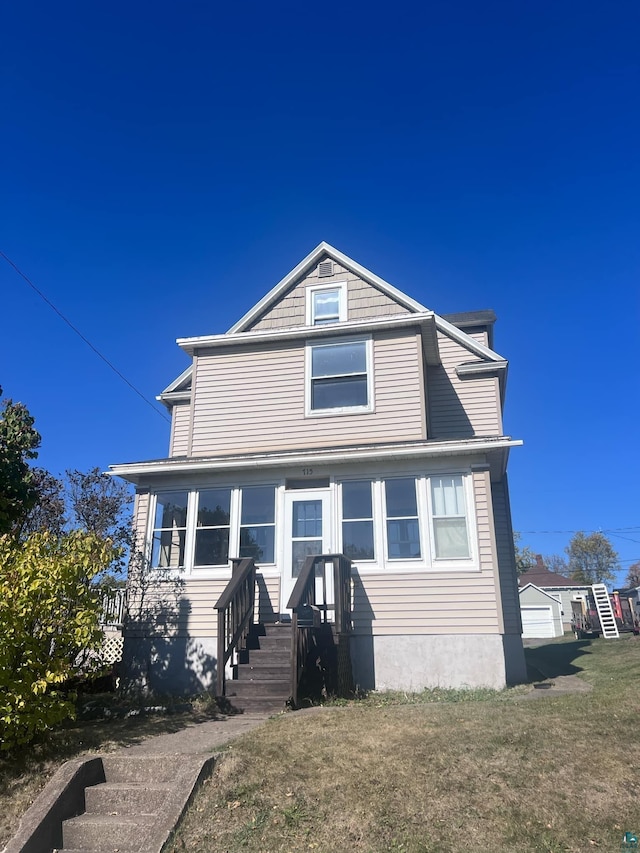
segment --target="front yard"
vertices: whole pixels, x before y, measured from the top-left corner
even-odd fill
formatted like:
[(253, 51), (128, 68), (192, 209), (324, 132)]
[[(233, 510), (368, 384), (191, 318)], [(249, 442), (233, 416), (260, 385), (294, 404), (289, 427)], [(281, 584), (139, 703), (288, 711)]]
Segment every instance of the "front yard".
[(571, 690), (571, 678), (577, 678), (580, 692), (517, 689), (498, 694), (483, 693), (425, 694), (416, 697), (372, 695), (365, 701), (279, 717), (232, 744), (194, 801), (176, 837), (172, 853), (215, 851), (369, 851), (523, 853), (538, 851), (583, 853), (588, 850), (619, 851), (624, 831), (640, 831), (640, 786), (635, 747), (639, 724), (640, 640), (625, 636), (618, 641), (561, 641), (526, 652), (537, 672), (557, 677), (561, 689)]

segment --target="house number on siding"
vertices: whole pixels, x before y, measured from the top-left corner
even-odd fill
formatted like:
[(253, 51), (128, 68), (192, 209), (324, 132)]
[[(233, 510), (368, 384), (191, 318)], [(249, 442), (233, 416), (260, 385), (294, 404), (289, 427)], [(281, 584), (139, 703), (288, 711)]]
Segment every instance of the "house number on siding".
[(302, 472), (304, 476), (308, 476), (313, 474), (313, 468), (303, 468), (303, 470)]

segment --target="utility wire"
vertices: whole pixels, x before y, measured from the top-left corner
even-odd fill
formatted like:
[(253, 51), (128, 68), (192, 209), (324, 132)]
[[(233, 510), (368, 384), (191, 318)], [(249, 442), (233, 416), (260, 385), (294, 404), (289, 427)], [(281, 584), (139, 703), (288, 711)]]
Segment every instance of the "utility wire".
[[(522, 534), (574, 534), (580, 532), (586, 532), (583, 530), (522, 530), (524, 531), (517, 531)], [(599, 532), (615, 534), (619, 531), (627, 531), (640, 530), (640, 527), (624, 527), (622, 528), (601, 528), (590, 532)], [(629, 540), (632, 541), (640, 541), (640, 540)]]
[(103, 355), (73, 324), (47, 297), (18, 267), (5, 253), (0, 250), (0, 255), (16, 272), (49, 306), (114, 373), (148, 405), (152, 408), (154, 412), (166, 421), (170, 423), (170, 419), (156, 407), (154, 403), (150, 400), (119, 371), (112, 362)]

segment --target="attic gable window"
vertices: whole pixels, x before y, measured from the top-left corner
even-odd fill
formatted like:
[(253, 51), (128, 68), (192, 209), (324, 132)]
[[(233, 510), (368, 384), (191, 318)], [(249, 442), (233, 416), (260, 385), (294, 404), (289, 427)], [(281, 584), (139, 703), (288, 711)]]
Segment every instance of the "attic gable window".
[(324, 342), (320, 344), (308, 344), (307, 349), (307, 414), (322, 414), (364, 412), (372, 411), (371, 339), (355, 339)]
[(307, 291), (307, 325), (315, 326), (341, 322), (347, 320), (346, 295), (346, 282), (337, 282), (329, 285), (310, 287)]

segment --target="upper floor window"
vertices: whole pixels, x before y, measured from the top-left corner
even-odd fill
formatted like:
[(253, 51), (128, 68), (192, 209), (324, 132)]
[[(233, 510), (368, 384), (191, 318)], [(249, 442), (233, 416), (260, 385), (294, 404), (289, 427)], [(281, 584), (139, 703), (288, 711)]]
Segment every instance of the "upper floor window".
[(444, 476), (435, 476), (431, 478), (432, 519), (435, 550), (436, 559), (455, 559), (468, 558), (470, 554), (463, 480), (462, 475), (448, 475)]
[(357, 339), (312, 345), (308, 347), (308, 368), (310, 373), (308, 383), (308, 412), (361, 410), (369, 411), (372, 407), (370, 356), (371, 340)]
[(152, 538), (152, 548), (151, 559), (153, 567), (162, 568), (182, 568), (185, 564), (185, 552), (187, 508), (188, 495), (187, 491), (159, 492), (156, 497), (156, 506)]
[(338, 282), (330, 285), (310, 287), (307, 291), (307, 325), (317, 326), (345, 321), (347, 317), (346, 296), (346, 282)]

